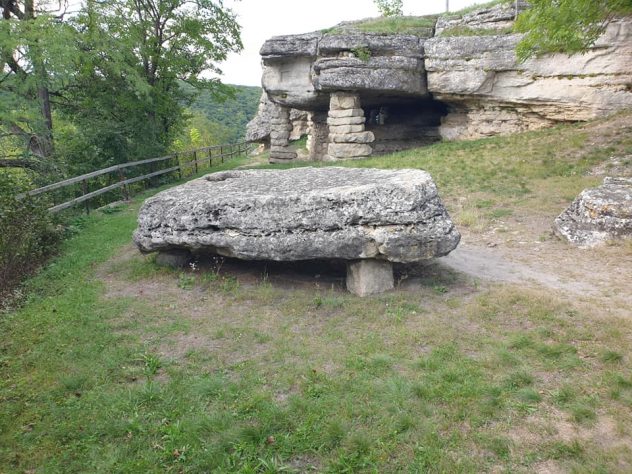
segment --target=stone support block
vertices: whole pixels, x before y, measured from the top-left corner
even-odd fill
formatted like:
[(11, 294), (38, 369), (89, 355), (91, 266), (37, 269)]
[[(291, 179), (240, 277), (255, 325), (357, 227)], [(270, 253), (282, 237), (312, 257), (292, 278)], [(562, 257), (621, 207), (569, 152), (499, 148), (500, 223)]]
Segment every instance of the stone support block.
[(391, 262), (387, 261), (371, 259), (348, 262), (347, 269), (346, 285), (348, 290), (352, 293), (361, 297), (385, 292), (394, 288), (394, 283), (393, 270)]
[(338, 126), (329, 126), (329, 132), (331, 135), (336, 134), (345, 134), (361, 132), (365, 131), (365, 125), (340, 125)]
[(329, 111), (329, 117), (332, 118), (355, 117), (364, 117), (364, 113), (363, 109), (359, 108), (352, 108), (354, 109), (332, 110)]
[(328, 155), (334, 158), (355, 158), (367, 156), (371, 155), (372, 151), (372, 147), (367, 144), (339, 143), (330, 143), (328, 147)]
[(336, 118), (330, 117), (327, 119), (327, 123), (332, 126), (349, 125), (354, 125), (365, 124), (365, 116), (358, 116), (356, 117), (346, 117)]
[(296, 152), (292, 150), (287, 147), (271, 147), (270, 154), (270, 159), (291, 160), (296, 158), (297, 156)]
[(309, 129), (307, 143), (307, 147), (309, 154), (309, 159), (315, 161), (322, 160), (327, 151), (329, 130), (326, 122), (327, 118), (327, 114), (323, 112), (312, 112), (309, 116)]
[(156, 257), (156, 264), (162, 266), (174, 268), (184, 268), (191, 262), (192, 258), (192, 254), (188, 250), (182, 249), (173, 249), (169, 250), (159, 251)]
[(272, 130), (285, 131), (292, 131), (293, 129), (293, 125), (288, 121), (283, 121), (279, 120), (277, 121), (271, 120), (270, 122), (271, 128)]
[(359, 132), (343, 134), (332, 134), (328, 137), (331, 143), (355, 143), (364, 144), (371, 143), (375, 141), (375, 137), (373, 132), (369, 131), (365, 131), (363, 132)]
[(270, 138), (273, 139), (283, 139), (287, 141), (289, 139), (290, 135), (290, 131), (284, 130), (272, 130), (270, 134)]
[(359, 95), (351, 93), (341, 92), (331, 93), (330, 104), (330, 110), (356, 109), (360, 108), (360, 100)]

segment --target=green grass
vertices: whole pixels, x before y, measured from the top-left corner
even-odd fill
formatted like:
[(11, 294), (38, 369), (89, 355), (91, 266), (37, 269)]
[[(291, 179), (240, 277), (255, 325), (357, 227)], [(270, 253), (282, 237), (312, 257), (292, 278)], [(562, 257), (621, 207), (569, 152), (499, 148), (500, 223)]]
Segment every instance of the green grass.
[[(621, 348), (631, 346), (632, 321), (595, 316), (599, 305), (567, 300), (549, 292), (508, 285), (479, 286), (449, 272), (430, 272), (411, 289), (363, 299), (346, 293), (335, 283), (284, 285), (271, 271), (235, 270), (217, 261), (208, 272), (194, 268), (183, 271), (164, 270), (129, 246), (138, 208), (146, 194), (115, 213), (94, 213), (81, 221), (81, 231), (65, 243), (61, 254), (27, 284), (28, 299), (21, 309), (0, 316), (0, 471), (5, 472), (469, 472), (533, 472), (545, 465), (571, 472), (624, 472), (632, 463), (632, 363)], [(466, 194), (482, 220), (511, 217), (507, 210), (539, 206), (542, 199), (556, 199), (587, 182), (581, 173), (613, 151), (589, 147), (589, 130), (574, 126), (510, 137), (434, 145), (423, 149), (343, 164), (347, 166), (412, 167), (429, 169), (451, 203)], [(624, 130), (613, 148), (630, 146)]]
[(477, 3), (468, 7), (463, 8), (463, 9), (447, 13), (445, 16), (452, 17), (461, 17), (467, 14), (475, 11), (480, 10), (486, 9), (494, 7), (498, 5), (505, 5), (509, 6), (513, 4), (513, 0), (493, 0), (481, 3)]
[(409, 16), (391, 17), (381, 17), (373, 18), (341, 27), (334, 27), (324, 31), (327, 34), (341, 34), (350, 29), (368, 33), (387, 34), (407, 34), (418, 35), (424, 37), (431, 37), (437, 17), (433, 14), (428, 16), (414, 17)]

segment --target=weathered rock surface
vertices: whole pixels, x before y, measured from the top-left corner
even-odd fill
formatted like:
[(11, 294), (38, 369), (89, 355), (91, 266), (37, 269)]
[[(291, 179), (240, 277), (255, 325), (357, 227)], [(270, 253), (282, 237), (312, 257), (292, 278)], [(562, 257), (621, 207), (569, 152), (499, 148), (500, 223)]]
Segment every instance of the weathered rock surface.
[[(271, 124), (274, 112), (274, 105), (269, 99), (265, 90), (260, 99), (257, 113), (253, 119), (247, 124), (246, 133), (246, 141), (251, 142), (266, 143), (270, 140)], [(290, 123), (292, 127), (290, 131), (289, 139), (294, 141), (298, 139), (309, 131), (309, 121), (308, 112), (302, 110), (290, 109), (289, 116)]]
[(600, 187), (584, 190), (562, 214), (555, 219), (554, 227), (557, 233), (566, 238), (570, 242), (581, 247), (592, 247), (604, 244), (608, 241), (621, 238), (632, 238), (632, 178), (617, 178), (607, 177)]
[[(458, 29), (479, 30), (496, 30), (500, 31), (508, 29), (512, 27), (516, 15), (515, 2), (510, 5), (499, 5), (489, 8), (483, 8), (461, 15), (447, 14), (438, 18), (435, 27), (435, 36), (441, 36), (451, 30), (456, 32)], [(527, 2), (519, 1), (518, 4), (519, 11), (524, 10), (527, 6)]]
[(180, 249), (196, 252), (209, 252), (242, 259), (288, 261), (314, 259), (342, 259), (346, 260), (377, 259), (395, 262), (414, 262), (445, 255), (457, 246), (460, 237), (439, 198), (435, 184), (427, 172), (408, 169), (394, 171), (329, 167), (282, 170), (256, 170), (230, 171), (208, 175), (162, 192), (146, 201), (140, 211), (134, 240), (139, 249), (146, 252)]
[(441, 126), (441, 134), (446, 138), (467, 138), (510, 133), (540, 128), (564, 121), (581, 121), (607, 115), (617, 110), (632, 107), (632, 23), (629, 18), (611, 22), (604, 34), (587, 53), (574, 55), (552, 54), (520, 63), (516, 60), (515, 47), (521, 35), (435, 37), (425, 42), (425, 67), (427, 74), (428, 88), (436, 99), (448, 104), (449, 111)]
[[(423, 72), (423, 46), (425, 39), (414, 35), (385, 35), (369, 33), (352, 32), (340, 34), (324, 35), (320, 32), (303, 35), (291, 35), (274, 37), (265, 42), (260, 52), (263, 60), (263, 69), (262, 83), (271, 100), (287, 107), (312, 110), (326, 110), (329, 103), (329, 93), (333, 91), (360, 90), (369, 95), (388, 94), (425, 97), (428, 93)], [(368, 58), (359, 57), (358, 51), (364, 51)]]

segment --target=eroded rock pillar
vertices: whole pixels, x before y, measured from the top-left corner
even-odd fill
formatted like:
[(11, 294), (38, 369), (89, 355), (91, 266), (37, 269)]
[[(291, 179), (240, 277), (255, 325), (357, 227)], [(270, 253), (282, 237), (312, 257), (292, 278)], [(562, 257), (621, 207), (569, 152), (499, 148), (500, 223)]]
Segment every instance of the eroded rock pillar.
[(361, 158), (371, 155), (373, 150), (370, 144), (375, 140), (374, 133), (365, 130), (365, 119), (364, 112), (361, 107), (359, 94), (344, 92), (337, 92), (331, 94), (327, 123), (329, 127), (329, 132), (327, 154), (330, 159), (338, 159)]
[(313, 112), (309, 114), (309, 129), (307, 143), (307, 148), (309, 152), (309, 159), (315, 161), (323, 160), (327, 153), (329, 132), (327, 122), (327, 112)]
[(293, 129), (290, 119), (290, 109), (274, 103), (272, 107), (270, 123), (271, 124), (270, 139), (270, 156), (269, 160), (271, 163), (286, 162), (295, 159), (298, 155), (289, 146), (289, 140), (290, 134)]

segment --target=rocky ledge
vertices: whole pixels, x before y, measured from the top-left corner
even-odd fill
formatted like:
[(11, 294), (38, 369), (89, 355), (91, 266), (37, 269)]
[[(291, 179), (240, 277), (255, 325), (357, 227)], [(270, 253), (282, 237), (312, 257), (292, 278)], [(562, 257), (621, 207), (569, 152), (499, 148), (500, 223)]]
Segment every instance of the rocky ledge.
[(556, 232), (573, 244), (582, 247), (593, 247), (601, 245), (609, 241), (622, 238), (632, 238), (632, 178), (618, 178), (606, 177), (602, 185), (598, 187), (584, 190), (562, 214), (556, 218), (554, 227)]
[[(255, 170), (231, 171), (212, 174), (160, 193), (146, 201), (140, 211), (134, 240), (140, 251), (169, 253), (178, 252), (209, 253), (249, 260), (294, 261), (316, 259), (340, 259), (352, 262), (347, 285), (357, 294), (367, 294), (392, 287), (392, 269), (389, 262), (417, 262), (445, 255), (457, 247), (460, 237), (438, 195), (436, 186), (427, 172), (409, 169), (395, 171), (330, 167), (283, 170)], [(376, 284), (374, 276), (390, 273), (390, 279), (380, 276)]]

